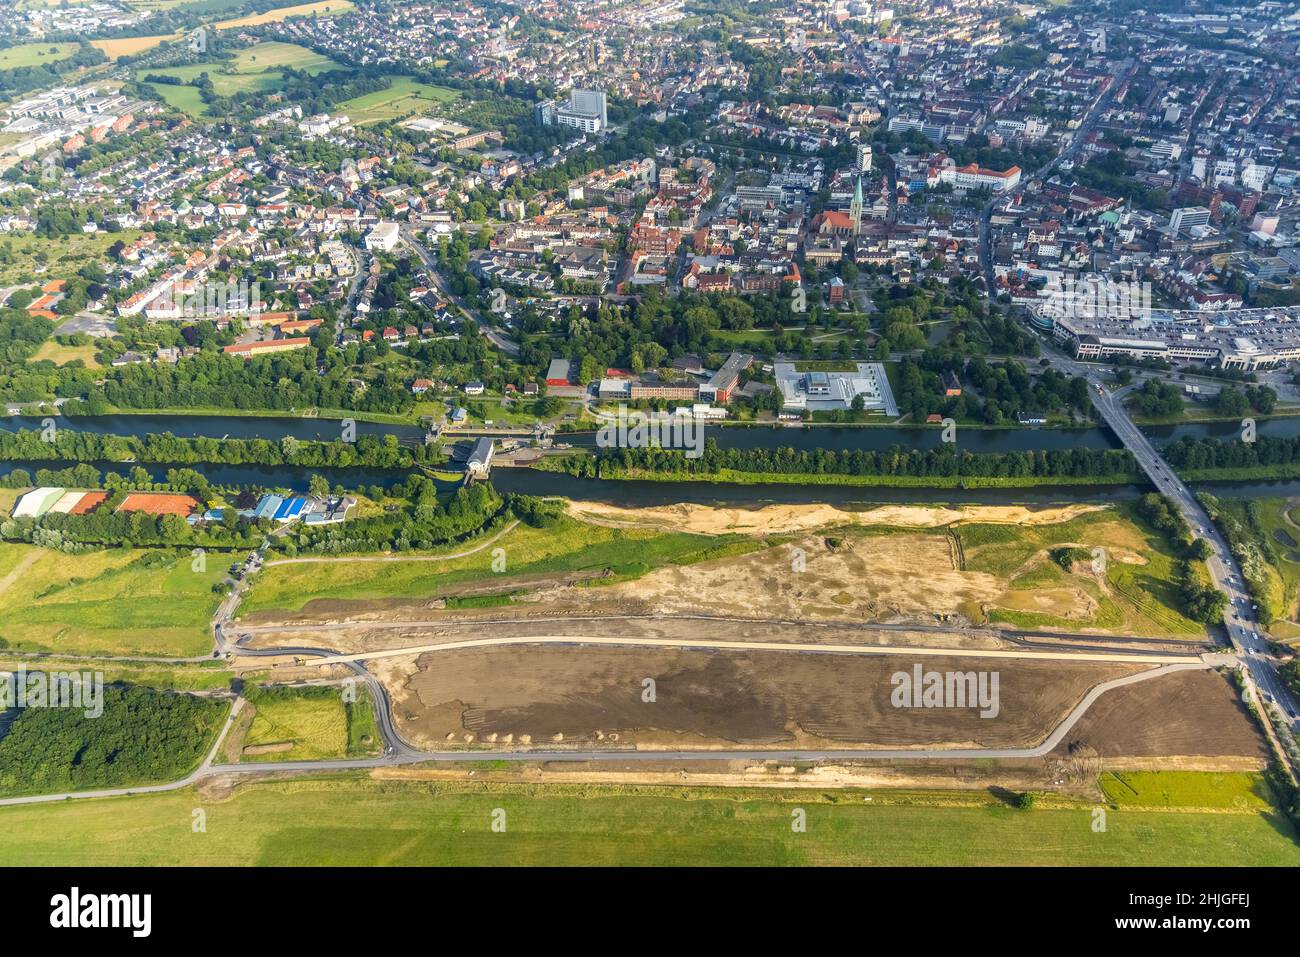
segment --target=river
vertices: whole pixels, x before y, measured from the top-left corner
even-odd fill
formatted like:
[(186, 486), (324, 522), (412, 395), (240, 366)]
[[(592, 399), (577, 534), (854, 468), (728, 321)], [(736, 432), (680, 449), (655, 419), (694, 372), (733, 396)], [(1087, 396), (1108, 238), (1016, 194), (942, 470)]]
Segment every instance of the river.
[[(101, 416), (53, 417), (56, 427), (105, 434), (140, 436), (165, 432), (184, 437), (334, 440), (341, 436), (342, 419), (283, 416), (148, 414), (118, 414)], [(723, 448), (773, 448), (787, 446), (800, 450), (822, 448), (840, 451), (853, 449), (882, 450), (895, 445), (912, 448), (929, 448), (941, 445), (943, 429), (936, 427), (850, 426), (846, 427), (706, 426), (706, 435)], [(975, 452), (998, 452), (1049, 449), (1119, 447), (1115, 438), (1105, 426), (1076, 428), (957, 428), (957, 446)], [(1240, 425), (1231, 421), (1150, 427), (1143, 430), (1159, 445), (1183, 437), (1236, 438)], [(356, 434), (380, 437), (391, 434), (403, 441), (419, 441), (424, 433), (420, 426), (386, 424), (356, 421)], [(1257, 435), (1271, 437), (1300, 437), (1300, 415), (1258, 420)], [(42, 416), (0, 416), (0, 430), (41, 429)], [(558, 439), (582, 448), (595, 446), (594, 432), (559, 434)]]
[[(1049, 504), (1072, 501), (1105, 501), (1141, 495), (1144, 486), (1064, 486), (1015, 489), (945, 489), (636, 482), (578, 479), (564, 474), (498, 467), (493, 473), (493, 482), (501, 491), (599, 500), (630, 507), (687, 502), (706, 504), (744, 504), (824, 502), (840, 505), (920, 502)], [(55, 417), (56, 427), (109, 434), (138, 435), (167, 432), (187, 437), (338, 439), (340, 420), (293, 417), (258, 417), (168, 414)], [(885, 449), (894, 446), (929, 448), (941, 443), (941, 429), (908, 427), (730, 427), (708, 427), (706, 434), (724, 448)], [(200, 469), (215, 484), (305, 490), (312, 475), (319, 472), (332, 483), (351, 487), (392, 484), (405, 478), (406, 471), (362, 468), (316, 470), (302, 467), (212, 464)], [(1119, 447), (1107, 427), (1077, 428), (958, 429), (958, 446), (978, 453), (1043, 449)], [(1144, 429), (1159, 446), (1181, 437), (1231, 438), (1239, 434), (1236, 423), (1200, 423)], [(1206, 483), (1203, 488), (1216, 494), (1246, 497), (1300, 495), (1300, 481)], [(424, 433), (419, 426), (356, 422), (357, 435), (396, 435), (400, 440), (417, 441)], [(1259, 421), (1259, 436), (1300, 436), (1300, 417), (1282, 417)], [(0, 429), (40, 428), (40, 417), (0, 417)], [(16, 469), (59, 468), (73, 463), (0, 463), (0, 477)], [(558, 436), (576, 447), (594, 447), (593, 432)], [(128, 472), (133, 464), (93, 463), (101, 471)], [(148, 465), (144, 468), (159, 482), (166, 475), (167, 465)]]

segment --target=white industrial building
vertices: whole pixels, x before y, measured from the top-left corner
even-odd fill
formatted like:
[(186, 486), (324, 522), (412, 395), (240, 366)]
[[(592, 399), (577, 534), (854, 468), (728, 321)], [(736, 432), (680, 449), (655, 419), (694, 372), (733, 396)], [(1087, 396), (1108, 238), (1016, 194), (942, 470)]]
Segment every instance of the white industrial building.
[(884, 367), (881, 363), (857, 363), (855, 371), (799, 371), (794, 363), (775, 363), (775, 376), (782, 393), (786, 410), (830, 411), (851, 409), (855, 398), (862, 397), (864, 409), (882, 411), (891, 416), (896, 416), (898, 412)]

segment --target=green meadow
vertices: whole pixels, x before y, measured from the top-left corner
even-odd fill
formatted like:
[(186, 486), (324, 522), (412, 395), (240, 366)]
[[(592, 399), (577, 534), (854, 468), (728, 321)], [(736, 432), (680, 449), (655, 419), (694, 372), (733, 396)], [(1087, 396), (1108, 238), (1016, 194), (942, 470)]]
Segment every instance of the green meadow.
[(73, 556), (24, 544), (0, 543), (0, 605), (5, 609), (0, 621), (0, 637), (9, 651), (44, 651), (71, 655), (86, 654), (142, 655), (177, 657), (201, 656), (212, 649), (209, 622), (220, 600), (212, 586), (223, 579), (226, 563), (220, 555), (208, 555), (203, 571), (194, 571), (189, 551), (160, 552), (141, 549), (109, 549)]
[[(1101, 865), (1298, 866), (1300, 855), (1293, 830), (1276, 812), (1255, 807), (1213, 811), (1111, 807), (1104, 832), (1094, 832), (1092, 803), (1064, 801), (1022, 812), (985, 792), (777, 790), (376, 781), (353, 773), (287, 781), (240, 783), (229, 797), (201, 797), (194, 791), (0, 808), (0, 862), (9, 865), (689, 865)], [(206, 833), (191, 832), (193, 808), (206, 810)], [(796, 808), (806, 813), (806, 832), (796, 833), (791, 826)], [(493, 813), (505, 814), (505, 832), (492, 830)]]
[[(253, 582), (240, 607), (241, 613), (269, 610), (297, 611), (313, 599), (365, 599), (434, 597), (446, 586), (500, 577), (503, 591), (510, 589), (511, 576), (610, 569), (615, 579), (642, 574), (654, 567), (669, 564), (688, 564), (763, 547), (761, 543), (738, 536), (709, 536), (638, 529), (617, 529), (580, 522), (566, 517), (550, 528), (533, 528), (522, 523), (478, 552), (444, 561), (419, 560), (382, 562), (333, 558), (319, 562), (266, 566)], [(457, 555), (483, 543), (474, 540), (419, 555)], [(495, 548), (504, 548), (505, 572), (497, 573), (492, 568)]]

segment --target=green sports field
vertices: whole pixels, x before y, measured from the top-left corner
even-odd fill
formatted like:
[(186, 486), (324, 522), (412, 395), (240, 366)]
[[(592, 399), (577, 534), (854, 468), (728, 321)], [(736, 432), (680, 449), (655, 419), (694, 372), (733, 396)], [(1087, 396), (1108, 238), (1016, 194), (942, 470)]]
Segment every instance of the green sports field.
[[(1212, 812), (1111, 808), (1104, 834), (1094, 831), (1091, 804), (1019, 811), (983, 792), (783, 791), (370, 781), (354, 774), (294, 781), (241, 784), (229, 798), (203, 799), (194, 791), (0, 809), (0, 863), (8, 865), (505, 865), (679, 865), (683, 864), (778, 865), (1300, 865), (1294, 831), (1273, 811)], [(207, 833), (191, 832), (192, 810), (200, 806), (207, 812)], [(791, 824), (796, 807), (806, 811), (806, 833), (794, 833)], [(505, 811), (505, 833), (492, 831), (494, 810)]]

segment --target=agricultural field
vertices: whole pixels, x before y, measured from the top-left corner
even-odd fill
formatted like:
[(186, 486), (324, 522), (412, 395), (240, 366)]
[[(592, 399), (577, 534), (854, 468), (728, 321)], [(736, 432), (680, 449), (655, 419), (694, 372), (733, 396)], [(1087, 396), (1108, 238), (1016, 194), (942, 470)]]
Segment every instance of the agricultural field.
[(336, 105), (333, 112), (347, 115), (354, 125), (361, 126), (404, 118), (427, 111), (431, 106), (453, 102), (460, 94), (448, 88), (418, 82), (406, 77), (393, 77), (391, 86), (387, 89), (360, 96)]
[[(1294, 832), (1278, 812), (1251, 807), (1214, 811), (1120, 806), (1109, 811), (1105, 833), (1091, 830), (1093, 802), (1054, 798), (1024, 812), (985, 792), (776, 790), (384, 781), (353, 775), (237, 785), (233, 793), (188, 791), (0, 809), (0, 859), (11, 865), (581, 865), (1063, 865), (1219, 865), (1298, 866), (1300, 855)], [(196, 838), (190, 831), (192, 809), (198, 805), (209, 811), (207, 832)], [(807, 811), (807, 833), (793, 833), (789, 822), (794, 808)], [(506, 813), (506, 833), (492, 832), (492, 814), (498, 807)]]
[(1161, 771), (1136, 771), (1114, 772), (1108, 771), (1101, 774), (1098, 782), (1109, 802), (1121, 807), (1177, 808), (1181, 807), (1266, 812), (1279, 801), (1262, 774)]
[[(355, 8), (351, 0), (320, 0), (320, 2), (306, 3), (277, 8), (259, 14), (220, 21), (212, 25), (217, 29), (230, 29), (280, 21), (295, 16), (320, 16), (345, 13)], [(179, 39), (184, 34), (178, 33), (153, 36), (92, 40), (91, 44), (101, 50), (111, 59), (116, 60), (124, 56), (134, 56), (167, 41)], [(205, 8), (200, 12), (218, 13), (227, 8), (223, 0), (202, 1), (195, 3), (173, 3), (169, 5)]]
[(70, 42), (62, 43), (28, 43), (0, 50), (0, 70), (39, 66), (68, 58), (77, 51), (80, 45)]
[(238, 74), (247, 74), (287, 67), (312, 74), (344, 68), (329, 57), (299, 45), (277, 41), (264, 41), (252, 47), (239, 50), (232, 63), (231, 72)]
[(252, 688), (245, 695), (256, 711), (244, 739), (241, 761), (314, 760), (346, 757), (349, 741), (347, 715), (340, 688), (336, 687)]
[(219, 29), (227, 29), (282, 21), (291, 17), (339, 15), (354, 9), (354, 4), (349, 0), (318, 0), (318, 1), (280, 7), (257, 14), (229, 20), (219, 21), (214, 25)]
[[(376, 660), (376, 672), (388, 685), (402, 738), (427, 749), (562, 743), (566, 746), (653, 749), (766, 747), (804, 749), (871, 747), (936, 747), (1027, 748), (1039, 745), (1092, 686), (1141, 671), (1141, 667), (1122, 663), (1071, 663), (1000, 659), (1000, 707), (989, 721), (975, 708), (916, 710), (895, 706), (891, 676), (913, 662), (904, 649), (897, 655), (817, 655), (778, 650), (750, 651), (519, 644), (515, 646), (433, 651), (420, 655), (413, 666), (401, 658)], [(603, 634), (699, 637), (695, 622), (679, 628), (671, 623), (628, 621)], [(744, 637), (725, 624), (712, 623), (709, 631), (727, 639), (798, 641), (800, 629), (748, 628)], [(987, 660), (954, 656), (927, 658), (927, 667), (940, 672), (975, 671)], [(495, 637), (510, 629), (487, 624), (441, 629), (452, 641), (485, 632)], [(658, 694), (651, 708), (641, 698), (641, 679), (654, 675)], [(568, 620), (561, 626), (566, 637), (593, 631)]]
[(190, 86), (175, 86), (167, 84), (147, 84), (162, 96), (163, 100), (174, 109), (198, 120), (207, 115), (207, 107), (198, 89)]
[(7, 649), (75, 654), (123, 654), (185, 657), (205, 655), (212, 648), (208, 624), (219, 600), (212, 587), (224, 577), (225, 565), (219, 556), (210, 556), (204, 571), (193, 571), (189, 552), (115, 548), (73, 556), (18, 543), (0, 543), (0, 600), (5, 608), (0, 633)]
[[(300, 611), (314, 602), (355, 602), (378, 599), (417, 600), (436, 596), (449, 587), (480, 583), (507, 591), (514, 576), (613, 571), (614, 575), (637, 575), (662, 564), (698, 562), (738, 545), (748, 548), (750, 544), (697, 535), (602, 527), (566, 518), (550, 528), (533, 528), (522, 523), (492, 542), (492, 546), (466, 554), (484, 541), (472, 541), (425, 553), (420, 557), (446, 555), (446, 560), (375, 561), (339, 559), (267, 566), (257, 577), (241, 605), (240, 614), (256, 621), (258, 612)], [(492, 569), (494, 547), (504, 548), (506, 572), (494, 573)]]
[(90, 40), (91, 45), (99, 49), (112, 60), (116, 60), (126, 56), (133, 56), (151, 49), (166, 41), (180, 39), (182, 33), (139, 37), (124, 37), (109, 39)]

